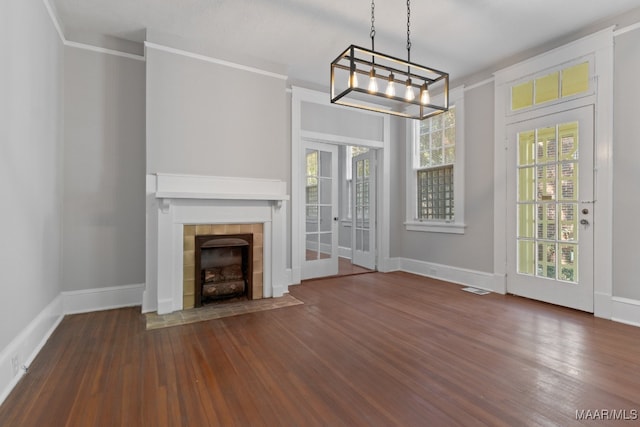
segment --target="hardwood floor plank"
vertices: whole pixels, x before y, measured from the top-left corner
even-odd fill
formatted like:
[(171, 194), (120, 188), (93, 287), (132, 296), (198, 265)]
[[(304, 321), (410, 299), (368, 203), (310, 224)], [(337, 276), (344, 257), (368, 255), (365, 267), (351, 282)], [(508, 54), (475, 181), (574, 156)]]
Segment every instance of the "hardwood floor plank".
[[(147, 331), (138, 307), (67, 316), (45, 345), (28, 372), (0, 408), (0, 426), (362, 426), (515, 426), (593, 425), (593, 421), (576, 421), (577, 410), (640, 410), (640, 329), (596, 318), (589, 314), (516, 297), (492, 294), (479, 296), (460, 291), (458, 286), (405, 273), (369, 274), (310, 281), (290, 288), (291, 294), (305, 303), (291, 307), (168, 328)], [(598, 420), (598, 425), (621, 425), (619, 420)]]

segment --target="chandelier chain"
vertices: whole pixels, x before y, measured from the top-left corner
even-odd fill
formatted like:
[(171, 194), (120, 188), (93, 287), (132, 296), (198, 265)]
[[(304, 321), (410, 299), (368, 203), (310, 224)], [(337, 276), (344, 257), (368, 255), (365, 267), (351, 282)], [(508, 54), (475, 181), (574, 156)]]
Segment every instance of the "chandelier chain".
[[(411, 0), (406, 0), (406, 42), (407, 56), (406, 60), (384, 54), (375, 50), (376, 23), (375, 16), (376, 0), (370, 0), (370, 28), (371, 50), (351, 44), (331, 63), (330, 86), (331, 103), (413, 119), (423, 120), (448, 111), (449, 73), (431, 69), (411, 62)], [(429, 91), (443, 94), (441, 99), (430, 99)], [(367, 76), (367, 84), (358, 83), (358, 78)], [(399, 84), (403, 93), (396, 93)]]
[(410, 17), (411, 13), (410, 4), (410, 0), (407, 0), (407, 49), (408, 59), (410, 62), (410, 52), (411, 48), (410, 33)]
[(375, 2), (376, 1), (372, 0), (371, 5), (371, 29), (370, 36), (372, 40), (373, 41), (376, 32), (375, 29)]

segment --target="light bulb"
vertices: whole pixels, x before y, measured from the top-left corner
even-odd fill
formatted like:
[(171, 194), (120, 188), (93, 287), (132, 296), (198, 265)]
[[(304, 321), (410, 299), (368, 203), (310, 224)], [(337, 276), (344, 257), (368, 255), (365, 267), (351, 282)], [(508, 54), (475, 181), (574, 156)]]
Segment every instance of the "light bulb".
[(412, 87), (412, 83), (410, 77), (406, 82), (406, 88), (405, 99), (408, 101), (412, 101), (415, 99), (415, 95)]
[(430, 103), (430, 96), (428, 88), (426, 83), (424, 83), (421, 88), (421, 98), (420, 100), (421, 104), (426, 105)]
[(390, 74), (388, 80), (388, 85), (385, 92), (388, 97), (394, 97), (395, 95), (394, 75), (392, 74)]
[(376, 74), (374, 69), (372, 68), (369, 74), (370, 79), (369, 82), (368, 89), (370, 93), (377, 93), (378, 91), (378, 87), (376, 79)]
[(358, 86), (358, 84), (357, 73), (355, 69), (350, 76), (349, 81), (349, 87), (352, 88), (357, 88)]

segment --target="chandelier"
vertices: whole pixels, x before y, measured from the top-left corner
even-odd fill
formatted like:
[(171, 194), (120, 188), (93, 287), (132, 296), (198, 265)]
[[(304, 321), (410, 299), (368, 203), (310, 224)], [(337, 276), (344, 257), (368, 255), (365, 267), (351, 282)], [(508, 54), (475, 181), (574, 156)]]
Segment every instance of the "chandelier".
[(407, 0), (407, 61), (375, 51), (375, 0), (371, 1), (371, 50), (352, 44), (331, 63), (331, 103), (421, 120), (448, 111), (448, 101), (449, 77), (447, 73), (411, 62), (410, 19), (410, 0)]

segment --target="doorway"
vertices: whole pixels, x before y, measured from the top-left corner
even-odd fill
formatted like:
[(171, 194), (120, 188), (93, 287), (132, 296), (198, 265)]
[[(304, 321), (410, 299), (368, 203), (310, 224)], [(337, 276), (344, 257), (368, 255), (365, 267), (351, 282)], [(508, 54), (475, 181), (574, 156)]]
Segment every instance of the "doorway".
[(377, 179), (376, 164), (376, 150), (365, 147), (312, 141), (305, 141), (304, 173), (305, 199), (303, 216), (305, 221), (304, 230), (304, 256), (301, 276), (302, 280), (322, 277), (359, 274), (376, 270), (376, 216), (377, 204), (376, 183)]
[(508, 142), (507, 155), (507, 289), (509, 293), (589, 312), (593, 312), (594, 285), (593, 276), (594, 208), (594, 113), (591, 105), (515, 123), (507, 127)]
[(313, 142), (305, 142), (304, 171), (304, 189), (305, 193), (304, 210), (304, 255), (302, 269), (302, 280), (338, 274), (338, 151), (335, 145)]
[[(321, 264), (321, 254), (312, 260), (306, 260), (306, 244), (307, 240), (306, 227), (306, 151), (309, 143), (317, 143), (339, 147), (340, 157), (342, 152), (342, 147), (349, 145), (366, 147), (376, 151), (377, 175), (375, 179), (375, 189), (377, 204), (375, 211), (375, 261), (377, 271), (388, 271), (395, 268), (395, 262), (390, 258), (391, 174), (390, 144), (391, 138), (391, 122), (389, 116), (362, 110), (357, 110), (330, 104), (325, 93), (292, 86), (291, 135), (291, 236), (291, 284), (296, 284), (313, 275), (320, 278), (318, 270), (309, 274), (310, 267)], [(348, 253), (343, 252), (344, 247), (338, 247), (337, 257), (352, 258), (350, 244)], [(335, 212), (333, 217), (345, 219), (341, 212)], [(348, 221), (337, 221), (340, 227)], [(332, 247), (331, 258), (336, 254)], [(342, 200), (337, 203), (344, 205)]]

